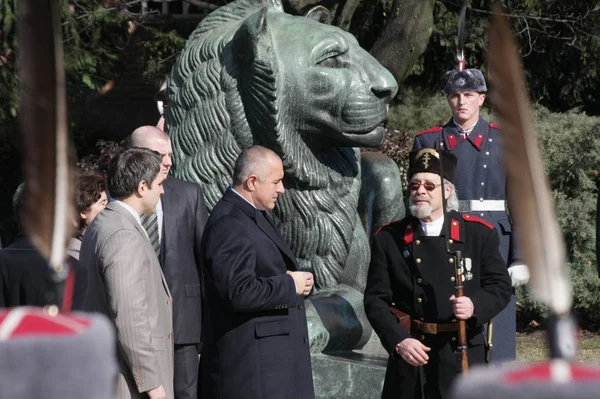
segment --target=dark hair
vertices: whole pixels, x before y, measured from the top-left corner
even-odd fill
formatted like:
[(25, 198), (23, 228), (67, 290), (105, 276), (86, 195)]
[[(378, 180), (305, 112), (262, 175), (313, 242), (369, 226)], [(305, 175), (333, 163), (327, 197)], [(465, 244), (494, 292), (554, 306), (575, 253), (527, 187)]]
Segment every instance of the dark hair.
[(145, 181), (151, 189), (152, 183), (160, 171), (161, 167), (162, 156), (158, 152), (150, 150), (146, 148), (132, 147), (123, 151), (118, 154), (111, 160), (108, 171), (108, 186), (111, 196), (117, 199), (122, 199), (127, 198), (136, 192), (140, 182)]
[[(280, 158), (273, 151), (263, 146), (256, 145), (251, 147), (250, 147), (243, 150), (238, 157), (234, 165), (232, 186), (235, 187), (242, 184), (253, 174), (257, 174), (263, 165), (265, 165), (268, 161), (268, 155), (271, 154), (278, 158)], [(258, 176), (260, 180), (263, 176)]]
[(79, 174), (77, 183), (75, 197), (77, 210), (79, 230), (85, 226), (85, 220), (81, 219), (80, 213), (89, 208), (100, 199), (102, 193), (107, 190), (107, 183), (103, 174), (96, 171), (87, 171)]
[(25, 182), (22, 182), (17, 188), (12, 198), (12, 203), (15, 219), (20, 233), (23, 229), (23, 224), (22, 226), (25, 205), (26, 189)]

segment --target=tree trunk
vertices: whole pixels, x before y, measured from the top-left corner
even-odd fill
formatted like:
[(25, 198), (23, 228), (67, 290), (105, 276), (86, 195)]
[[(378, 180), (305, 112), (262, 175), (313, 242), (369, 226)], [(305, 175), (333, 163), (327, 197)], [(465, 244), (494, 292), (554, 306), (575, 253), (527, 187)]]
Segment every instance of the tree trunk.
[(394, 75), (398, 83), (402, 83), (426, 48), (433, 29), (433, 14), (434, 0), (395, 0), (391, 16), (379, 37), (374, 44), (370, 51), (375, 58)]

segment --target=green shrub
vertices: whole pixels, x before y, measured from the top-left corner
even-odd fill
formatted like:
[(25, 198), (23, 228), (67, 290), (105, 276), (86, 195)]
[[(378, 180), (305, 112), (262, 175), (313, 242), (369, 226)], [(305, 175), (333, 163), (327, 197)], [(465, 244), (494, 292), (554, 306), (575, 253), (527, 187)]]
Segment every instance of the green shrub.
[[(552, 113), (542, 106), (533, 106), (532, 116), (555, 204), (557, 218), (565, 240), (573, 289), (573, 310), (584, 329), (600, 329), (600, 280), (597, 275), (595, 249), (596, 182), (600, 160), (600, 119), (575, 110), (565, 113)], [(395, 150), (388, 154), (397, 161), (402, 173), (405, 169), (407, 160), (405, 156), (412, 146), (414, 134), (424, 129), (445, 124), (452, 114), (443, 95), (424, 96), (419, 92), (409, 90), (400, 94), (397, 101), (390, 107), (388, 127), (400, 133), (390, 135), (381, 151), (387, 154), (390, 148)], [(549, 315), (547, 307), (533, 299), (527, 289), (518, 289), (518, 317), (520, 326), (526, 326), (532, 319), (541, 322)], [(496, 118), (486, 109), (482, 109), (483, 118), (491, 122), (497, 122)]]

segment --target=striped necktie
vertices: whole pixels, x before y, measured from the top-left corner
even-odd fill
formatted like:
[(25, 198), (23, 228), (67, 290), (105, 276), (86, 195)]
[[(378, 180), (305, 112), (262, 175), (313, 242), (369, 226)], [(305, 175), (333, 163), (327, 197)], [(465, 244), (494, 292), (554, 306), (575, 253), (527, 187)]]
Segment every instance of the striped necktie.
[(141, 220), (143, 228), (145, 229), (151, 244), (158, 258), (160, 259), (160, 240), (158, 228), (158, 223), (157, 212), (152, 212), (154, 213), (141, 215)]

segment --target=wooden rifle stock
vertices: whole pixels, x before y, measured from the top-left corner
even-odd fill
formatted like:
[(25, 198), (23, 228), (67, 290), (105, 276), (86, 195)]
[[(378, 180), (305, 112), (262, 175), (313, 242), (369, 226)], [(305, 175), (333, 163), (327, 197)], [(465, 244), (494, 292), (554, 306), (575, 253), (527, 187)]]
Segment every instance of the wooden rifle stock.
[[(456, 352), (461, 364), (461, 369), (464, 375), (468, 373), (468, 348), (466, 330), (466, 320), (458, 320), (458, 346)], [(463, 287), (462, 264), (463, 260), (461, 255), (461, 251), (456, 250), (454, 254), (456, 291), (455, 296), (457, 298), (464, 296)]]

